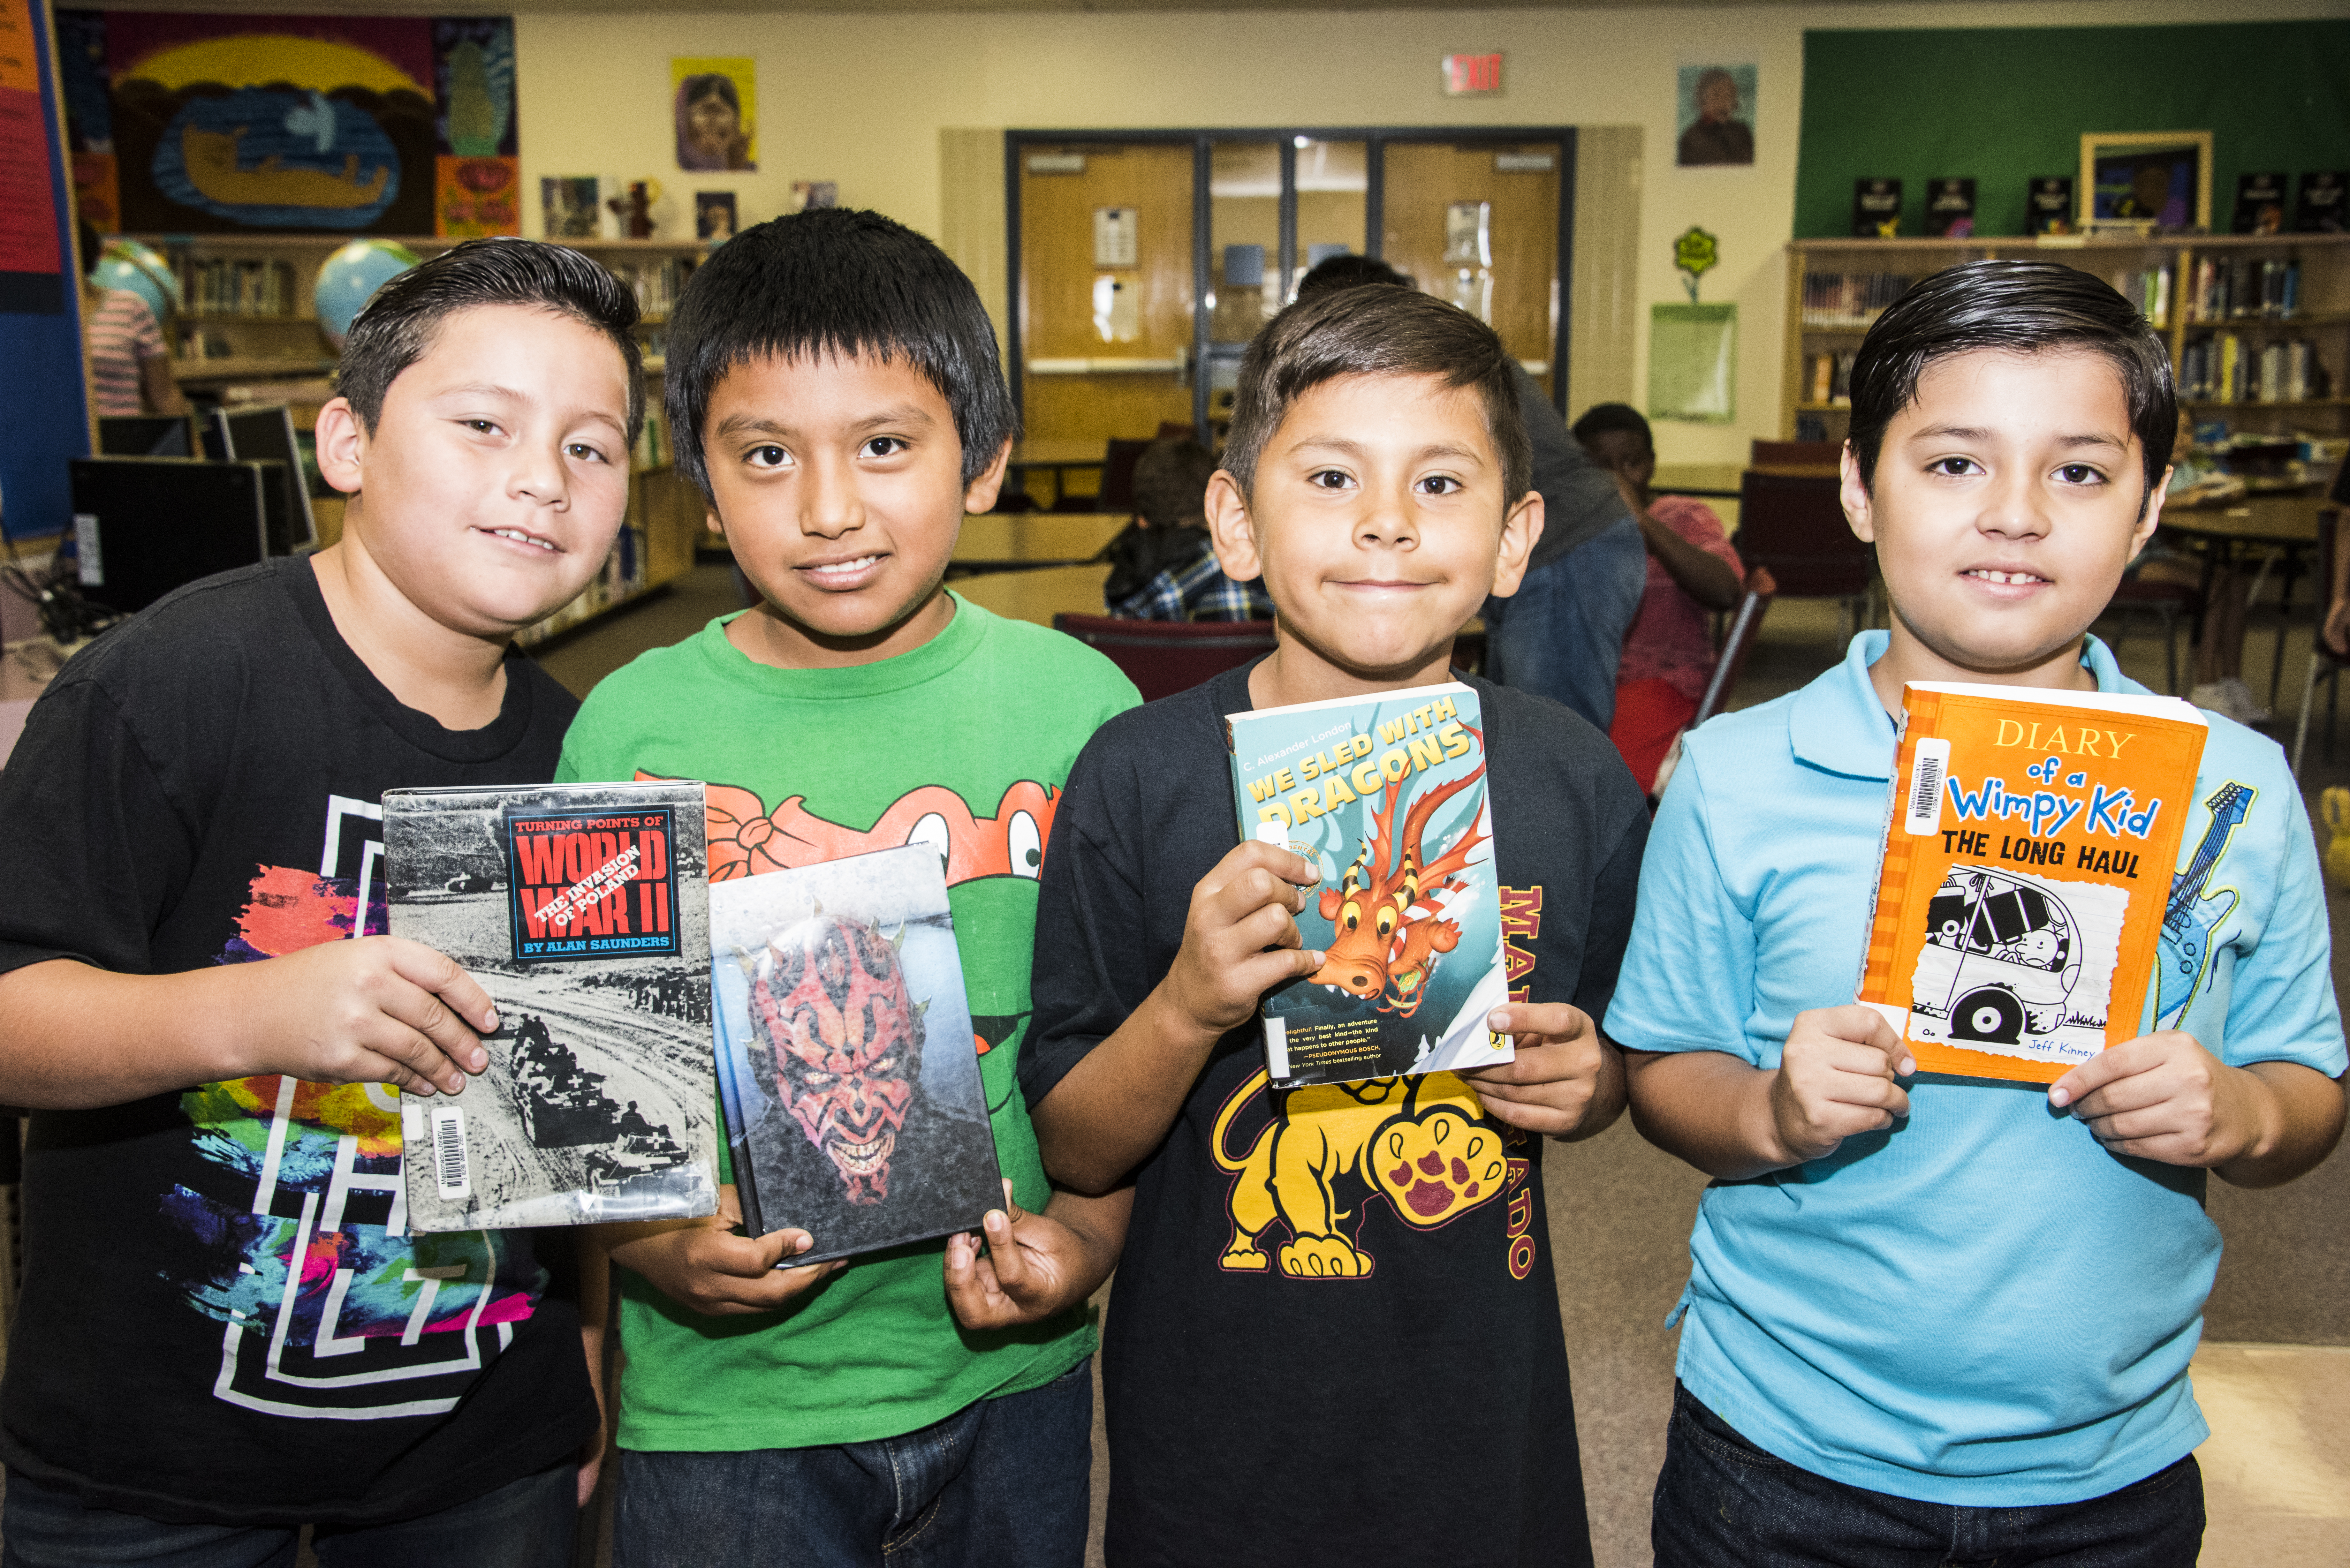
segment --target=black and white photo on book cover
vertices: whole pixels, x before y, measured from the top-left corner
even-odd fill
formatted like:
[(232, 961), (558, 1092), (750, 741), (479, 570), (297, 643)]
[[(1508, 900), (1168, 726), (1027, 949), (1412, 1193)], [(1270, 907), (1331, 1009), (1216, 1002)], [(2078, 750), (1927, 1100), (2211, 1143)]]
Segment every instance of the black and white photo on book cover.
[(815, 1244), (791, 1260), (795, 1266), (977, 1229), (983, 1214), (1003, 1202), (1001, 1179), (940, 854), (926, 843), (712, 884), (711, 915), (718, 1069), (737, 1192), (746, 1231), (754, 1237), (789, 1227), (807, 1231)]
[(717, 1126), (711, 1054), (706, 865), (702, 784), (668, 783), (387, 792), (384, 799), (390, 929), (453, 958), (489, 992), (499, 1014), (486, 1069), (457, 1096), (401, 1096), (410, 1225), (418, 1231), (566, 1225), (701, 1216), (715, 1213)]

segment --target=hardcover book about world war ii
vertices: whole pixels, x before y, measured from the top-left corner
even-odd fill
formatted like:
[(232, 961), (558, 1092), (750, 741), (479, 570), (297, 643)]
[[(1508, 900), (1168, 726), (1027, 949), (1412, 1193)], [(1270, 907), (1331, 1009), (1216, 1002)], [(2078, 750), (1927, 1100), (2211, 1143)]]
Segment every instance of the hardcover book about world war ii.
[(753, 1237), (792, 1227), (808, 1231), (814, 1246), (788, 1260), (795, 1266), (977, 1229), (985, 1211), (1003, 1203), (1001, 1179), (940, 853), (924, 842), (828, 862), (722, 881), (711, 888), (718, 1072), (732, 1168), (745, 1230)]
[(1269, 993), (1263, 1004), (1264, 1050), (1272, 1083), (1284, 1087), (1478, 1067), (1513, 1059), (1512, 1043), (1486, 1028), (1487, 1012), (1508, 999), (1482, 719), (1476, 691), (1463, 684), (1446, 684), (1227, 715), (1226, 725), (1242, 835), (1284, 846), (1319, 867), (1322, 880), (1295, 920), (1305, 947), (1327, 954), (1316, 972)]
[[(1987, 684), (1908, 683), (1859, 997), (1905, 1034), (1922, 1072), (1978, 1078), (2053, 1082), (2104, 1049), (2140, 1034), (2149, 985), (2157, 989), (2157, 1018), (2174, 1012), (2168, 973), (2155, 973), (2163, 942), (2196, 959), (2217, 920), (2199, 886), (2225, 837), (2174, 876), (2209, 725), (2198, 711), (2178, 699), (2032, 691)], [(2209, 801), (2214, 830), (2241, 822), (2250, 794), (2231, 784)]]
[(712, 1215), (717, 1210), (717, 1124), (712, 1058), (703, 786), (695, 782), (386, 792), (383, 802), (390, 933), (425, 943), (458, 961), (489, 993), (499, 1015), (486, 1068), (458, 1096), (401, 1096), (409, 1228), (421, 1232), (580, 1224)]

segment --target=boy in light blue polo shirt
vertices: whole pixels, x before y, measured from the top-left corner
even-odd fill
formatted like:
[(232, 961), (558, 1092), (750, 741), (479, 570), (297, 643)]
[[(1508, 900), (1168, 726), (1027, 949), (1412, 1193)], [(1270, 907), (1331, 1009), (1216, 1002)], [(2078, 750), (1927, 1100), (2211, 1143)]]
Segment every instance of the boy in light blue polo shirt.
[[(2179, 862), (2217, 846), (2209, 878), (2171, 891), (2223, 915), (2187, 1002), (2048, 1087), (1920, 1076), (1890, 1024), (1855, 1002), (1904, 683), (1939, 679), (2140, 694), (2086, 628), (2155, 525), (2175, 429), (2175, 397), (2161, 339), (2102, 281), (2049, 263), (1983, 262), (1937, 274), (1880, 317), (1856, 361), (1843, 499), (1856, 533), (1875, 544), (1893, 610), (1891, 631), (1862, 633), (1842, 664), (1791, 697), (1725, 717), (1690, 735), (1648, 845), (1633, 935), (1605, 1033), (1628, 1051), (1633, 1115), (1648, 1137), (1715, 1176), (1696, 1219), (1667, 1459), (1652, 1532), (1659, 1564), (2093, 1563), (2125, 1568), (2194, 1563), (2204, 1516), (2192, 1450), (2208, 1433), (2187, 1380), (2220, 1240), (2200, 1207), (2207, 1168), (2241, 1186), (2278, 1185), (2315, 1166), (2341, 1134), (2345, 1060), (2315, 847), (2298, 791), (2274, 742), (2212, 717)], [(2209, 804), (2232, 783), (2252, 792), (2241, 823)], [(2166, 934), (2161, 962), (2189, 961)]]

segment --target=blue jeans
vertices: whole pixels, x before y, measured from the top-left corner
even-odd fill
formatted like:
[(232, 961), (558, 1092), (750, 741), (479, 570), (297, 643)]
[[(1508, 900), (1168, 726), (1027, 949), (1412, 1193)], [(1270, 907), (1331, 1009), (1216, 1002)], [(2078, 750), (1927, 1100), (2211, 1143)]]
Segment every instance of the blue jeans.
[(931, 1426), (899, 1438), (823, 1447), (726, 1452), (622, 1449), (614, 1540), (614, 1568), (689, 1568), (769, 1560), (827, 1565), (882, 1564), (896, 1568), (1074, 1568), (1083, 1563), (1089, 1516), (1093, 1386), (1089, 1356), (1054, 1382), (1023, 1393), (981, 1400)]
[(1487, 677), (1499, 683), (1553, 698), (1575, 711), (1605, 733), (1611, 726), (1620, 652), (1641, 603), (1647, 578), (1647, 550), (1637, 523), (1627, 516), (1570, 552), (1526, 574), (1515, 596), (1487, 598), (1482, 613), (1487, 626)]
[[(314, 1532), (313, 1552), (325, 1568), (570, 1568), (577, 1522), (577, 1468), (568, 1462), (430, 1515), (369, 1527), (319, 1527)], [(84, 1565), (138, 1563), (151, 1568), (292, 1568), (297, 1556), (298, 1528), (174, 1524), (84, 1505), (73, 1490), (40, 1484), (21, 1472), (10, 1471), (0, 1532), (0, 1568), (80, 1568)]]
[(1655, 1493), (1651, 1539), (1658, 1568), (2023, 1568), (2033, 1563), (2073, 1568), (2193, 1568), (2199, 1556), (2205, 1518), (2199, 1469), (2192, 1454), (2141, 1480), (2100, 1497), (2065, 1504), (2022, 1507), (1969, 1507), (1914, 1501), (1854, 1487), (1810, 1472), (1756, 1448), (1677, 1384), (1665, 1463)]

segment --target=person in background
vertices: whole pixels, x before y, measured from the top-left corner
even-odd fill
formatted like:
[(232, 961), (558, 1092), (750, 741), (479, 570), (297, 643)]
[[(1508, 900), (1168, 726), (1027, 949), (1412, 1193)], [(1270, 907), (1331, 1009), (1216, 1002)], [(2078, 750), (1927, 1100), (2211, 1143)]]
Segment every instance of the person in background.
[[(1544, 501), (1544, 520), (1523, 581), (1514, 597), (1488, 598), (1481, 611), (1486, 627), (1486, 678), (1559, 701), (1604, 731), (1612, 723), (1619, 653), (1640, 603), (1646, 575), (1645, 552), (1624, 493), (1610, 474), (1587, 456), (1538, 384), (1513, 358), (1508, 364), (1533, 451), (1533, 484)], [(1308, 273), (1298, 287), (1301, 301), (1326, 289), (1381, 284), (1412, 287), (1411, 279), (1376, 258), (1347, 255), (1328, 259)]]
[(1706, 615), (1735, 607), (1743, 590), (1744, 569), (1718, 516), (1701, 502), (1683, 496), (1654, 496), (1648, 488), (1657, 466), (1650, 429), (1644, 417), (1626, 403), (1601, 403), (1584, 413), (1571, 432), (1595, 462), (1624, 482), (1648, 554), (1644, 592), (1618, 665), (1611, 738), (1643, 790), (1648, 792), (1673, 740), (1693, 717), (1716, 659)]
[[(2212, 563), (2208, 573), (2202, 557), (2177, 547), (2176, 535), (2159, 532), (2130, 572), (2139, 579), (2201, 588), (2205, 596), (2201, 631), (2195, 657), (2189, 701), (2249, 725), (2265, 722), (2272, 717), (2271, 710), (2256, 701), (2241, 676), (2249, 581), (2234, 561), (2222, 557)], [(2183, 410), (2179, 415), (2174, 462), (2165, 491), (2165, 504), (2173, 510), (2230, 501), (2243, 495), (2244, 484), (2213, 458), (2194, 452), (2191, 419)]]
[(1741, 99), (1735, 78), (1730, 70), (1717, 67), (1705, 69), (1697, 79), (1693, 94), (1700, 117), (1681, 133), (1677, 150), (1679, 166), (1745, 165), (1754, 162), (1754, 143), (1752, 127), (1737, 117)]
[(87, 220), (80, 223), (83, 315), (88, 380), (96, 413), (100, 416), (185, 415), (190, 410), (171, 372), (170, 350), (155, 317), (140, 296), (130, 291), (102, 289), (91, 278), (102, 256), (102, 242)]
[(1171, 438), (1155, 442), (1138, 458), (1134, 472), (1135, 523), (1108, 546), (1112, 570), (1104, 586), (1105, 603), (1113, 616), (1156, 620), (1242, 621), (1271, 619), (1274, 611), (1260, 580), (1236, 582), (1224, 574), (1213, 552), (1205, 524), (1204, 497), (1217, 462), (1211, 453), (1190, 439)]

